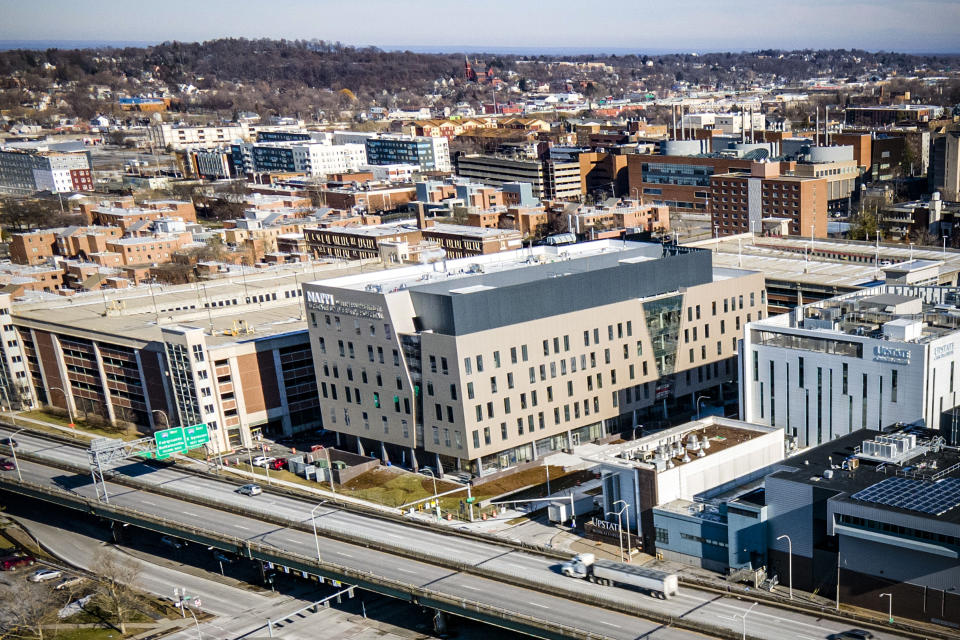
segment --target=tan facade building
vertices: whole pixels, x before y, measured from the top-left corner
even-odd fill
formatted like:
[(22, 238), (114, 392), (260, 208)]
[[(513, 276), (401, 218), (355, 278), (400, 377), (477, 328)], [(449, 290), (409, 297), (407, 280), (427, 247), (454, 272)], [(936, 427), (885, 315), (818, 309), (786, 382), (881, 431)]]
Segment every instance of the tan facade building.
[(647, 422), (669, 418), (670, 409), (695, 404), (693, 395), (710, 390), (717, 402), (737, 397), (729, 386), (736, 378), (736, 350), (743, 323), (766, 316), (762, 273), (712, 269), (710, 252), (648, 244), (600, 241), (557, 248), (543, 247), (304, 284), (305, 300), (324, 425), (355, 443), (358, 449), (409, 465), (412, 461), (482, 473), (486, 468), (504, 468)]

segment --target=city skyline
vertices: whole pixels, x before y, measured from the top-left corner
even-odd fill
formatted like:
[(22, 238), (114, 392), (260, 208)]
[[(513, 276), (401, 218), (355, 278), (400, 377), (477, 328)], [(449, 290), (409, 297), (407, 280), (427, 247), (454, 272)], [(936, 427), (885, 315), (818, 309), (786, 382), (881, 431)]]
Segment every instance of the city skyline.
[[(564, 0), (552, 4), (550, 13), (516, 6), (497, 0), (478, 6), (461, 6), (454, 13), (443, 3), (432, 0), (402, 5), (375, 0), (360, 5), (335, 7), (328, 2), (289, 0), (272, 5), (270, 13), (256, 12), (257, 7), (250, 2), (188, 4), (178, 0), (155, 6), (139, 6), (133, 15), (128, 5), (112, 0), (105, 0), (79, 5), (53, 0), (41, 4), (12, 3), (5, 10), (7, 20), (0, 27), (0, 42), (5, 48), (43, 46), (80, 46), (105, 43), (146, 44), (171, 40), (200, 41), (223, 37), (321, 39), (362, 46), (423, 51), (479, 51), (529, 53), (643, 53), (733, 51), (764, 49), (844, 48), (929, 53), (960, 53), (960, 45), (956, 25), (960, 23), (960, 3), (953, 0), (926, 0), (854, 2), (839, 6), (820, 0), (800, 5), (778, 1), (758, 5), (737, 1), (718, 7), (713, 3), (697, 0), (676, 8), (668, 15), (657, 14), (653, 3), (613, 3), (597, 21), (601, 29), (585, 33), (577, 16), (578, 4)], [(617, 17), (605, 26), (603, 16)], [(464, 33), (463, 24), (471, 24), (470, 33)], [(182, 20), (186, 13), (194, 19)]]

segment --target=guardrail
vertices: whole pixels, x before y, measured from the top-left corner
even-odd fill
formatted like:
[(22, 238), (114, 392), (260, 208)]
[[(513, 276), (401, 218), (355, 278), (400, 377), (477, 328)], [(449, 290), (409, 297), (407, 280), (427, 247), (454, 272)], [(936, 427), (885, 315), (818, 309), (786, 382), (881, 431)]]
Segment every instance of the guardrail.
[[(70, 508), (86, 511), (96, 516), (128, 523), (145, 529), (174, 534), (200, 544), (215, 547), (253, 559), (271, 562), (296, 570), (350, 583), (359, 588), (407, 600), (454, 614), (541, 637), (576, 638), (592, 639), (607, 637), (602, 634), (480, 601), (462, 598), (393, 578), (303, 555), (261, 542), (256, 542), (147, 513), (132, 508), (101, 502), (71, 492), (26, 481), (20, 482), (0, 476), (0, 488)], [(501, 581), (506, 577), (512, 577), (518, 586), (531, 586), (542, 592), (569, 597), (583, 603), (637, 616), (666, 626), (733, 640), (743, 636), (734, 630), (642, 609), (630, 603), (614, 601), (590, 594), (572, 592), (503, 572), (488, 571), (458, 562), (463, 570)]]

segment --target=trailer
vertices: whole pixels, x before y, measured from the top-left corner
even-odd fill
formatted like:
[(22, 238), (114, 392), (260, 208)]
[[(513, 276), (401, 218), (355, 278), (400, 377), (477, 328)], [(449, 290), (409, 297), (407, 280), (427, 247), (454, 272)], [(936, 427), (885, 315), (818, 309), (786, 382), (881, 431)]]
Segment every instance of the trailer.
[(583, 553), (576, 556), (561, 566), (561, 571), (565, 576), (583, 579), (599, 584), (628, 585), (642, 589), (657, 597), (668, 599), (678, 593), (678, 579), (676, 574), (635, 565), (599, 560), (591, 553)]

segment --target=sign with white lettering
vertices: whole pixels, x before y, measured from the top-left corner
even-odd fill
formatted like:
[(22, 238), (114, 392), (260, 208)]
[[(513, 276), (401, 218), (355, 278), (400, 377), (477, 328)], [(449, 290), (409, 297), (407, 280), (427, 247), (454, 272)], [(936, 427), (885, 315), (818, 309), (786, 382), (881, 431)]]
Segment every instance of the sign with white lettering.
[(900, 349), (887, 347), (880, 345), (873, 347), (873, 360), (880, 362), (888, 362), (898, 364), (909, 364), (911, 353), (909, 349)]
[(306, 304), (308, 309), (345, 315), (377, 319), (382, 319), (384, 315), (382, 307), (358, 302), (337, 301), (332, 294), (307, 290), (306, 295)]
[(933, 360), (939, 360), (943, 358), (952, 356), (954, 353), (954, 343), (946, 343), (948, 344), (937, 345), (933, 347)]

